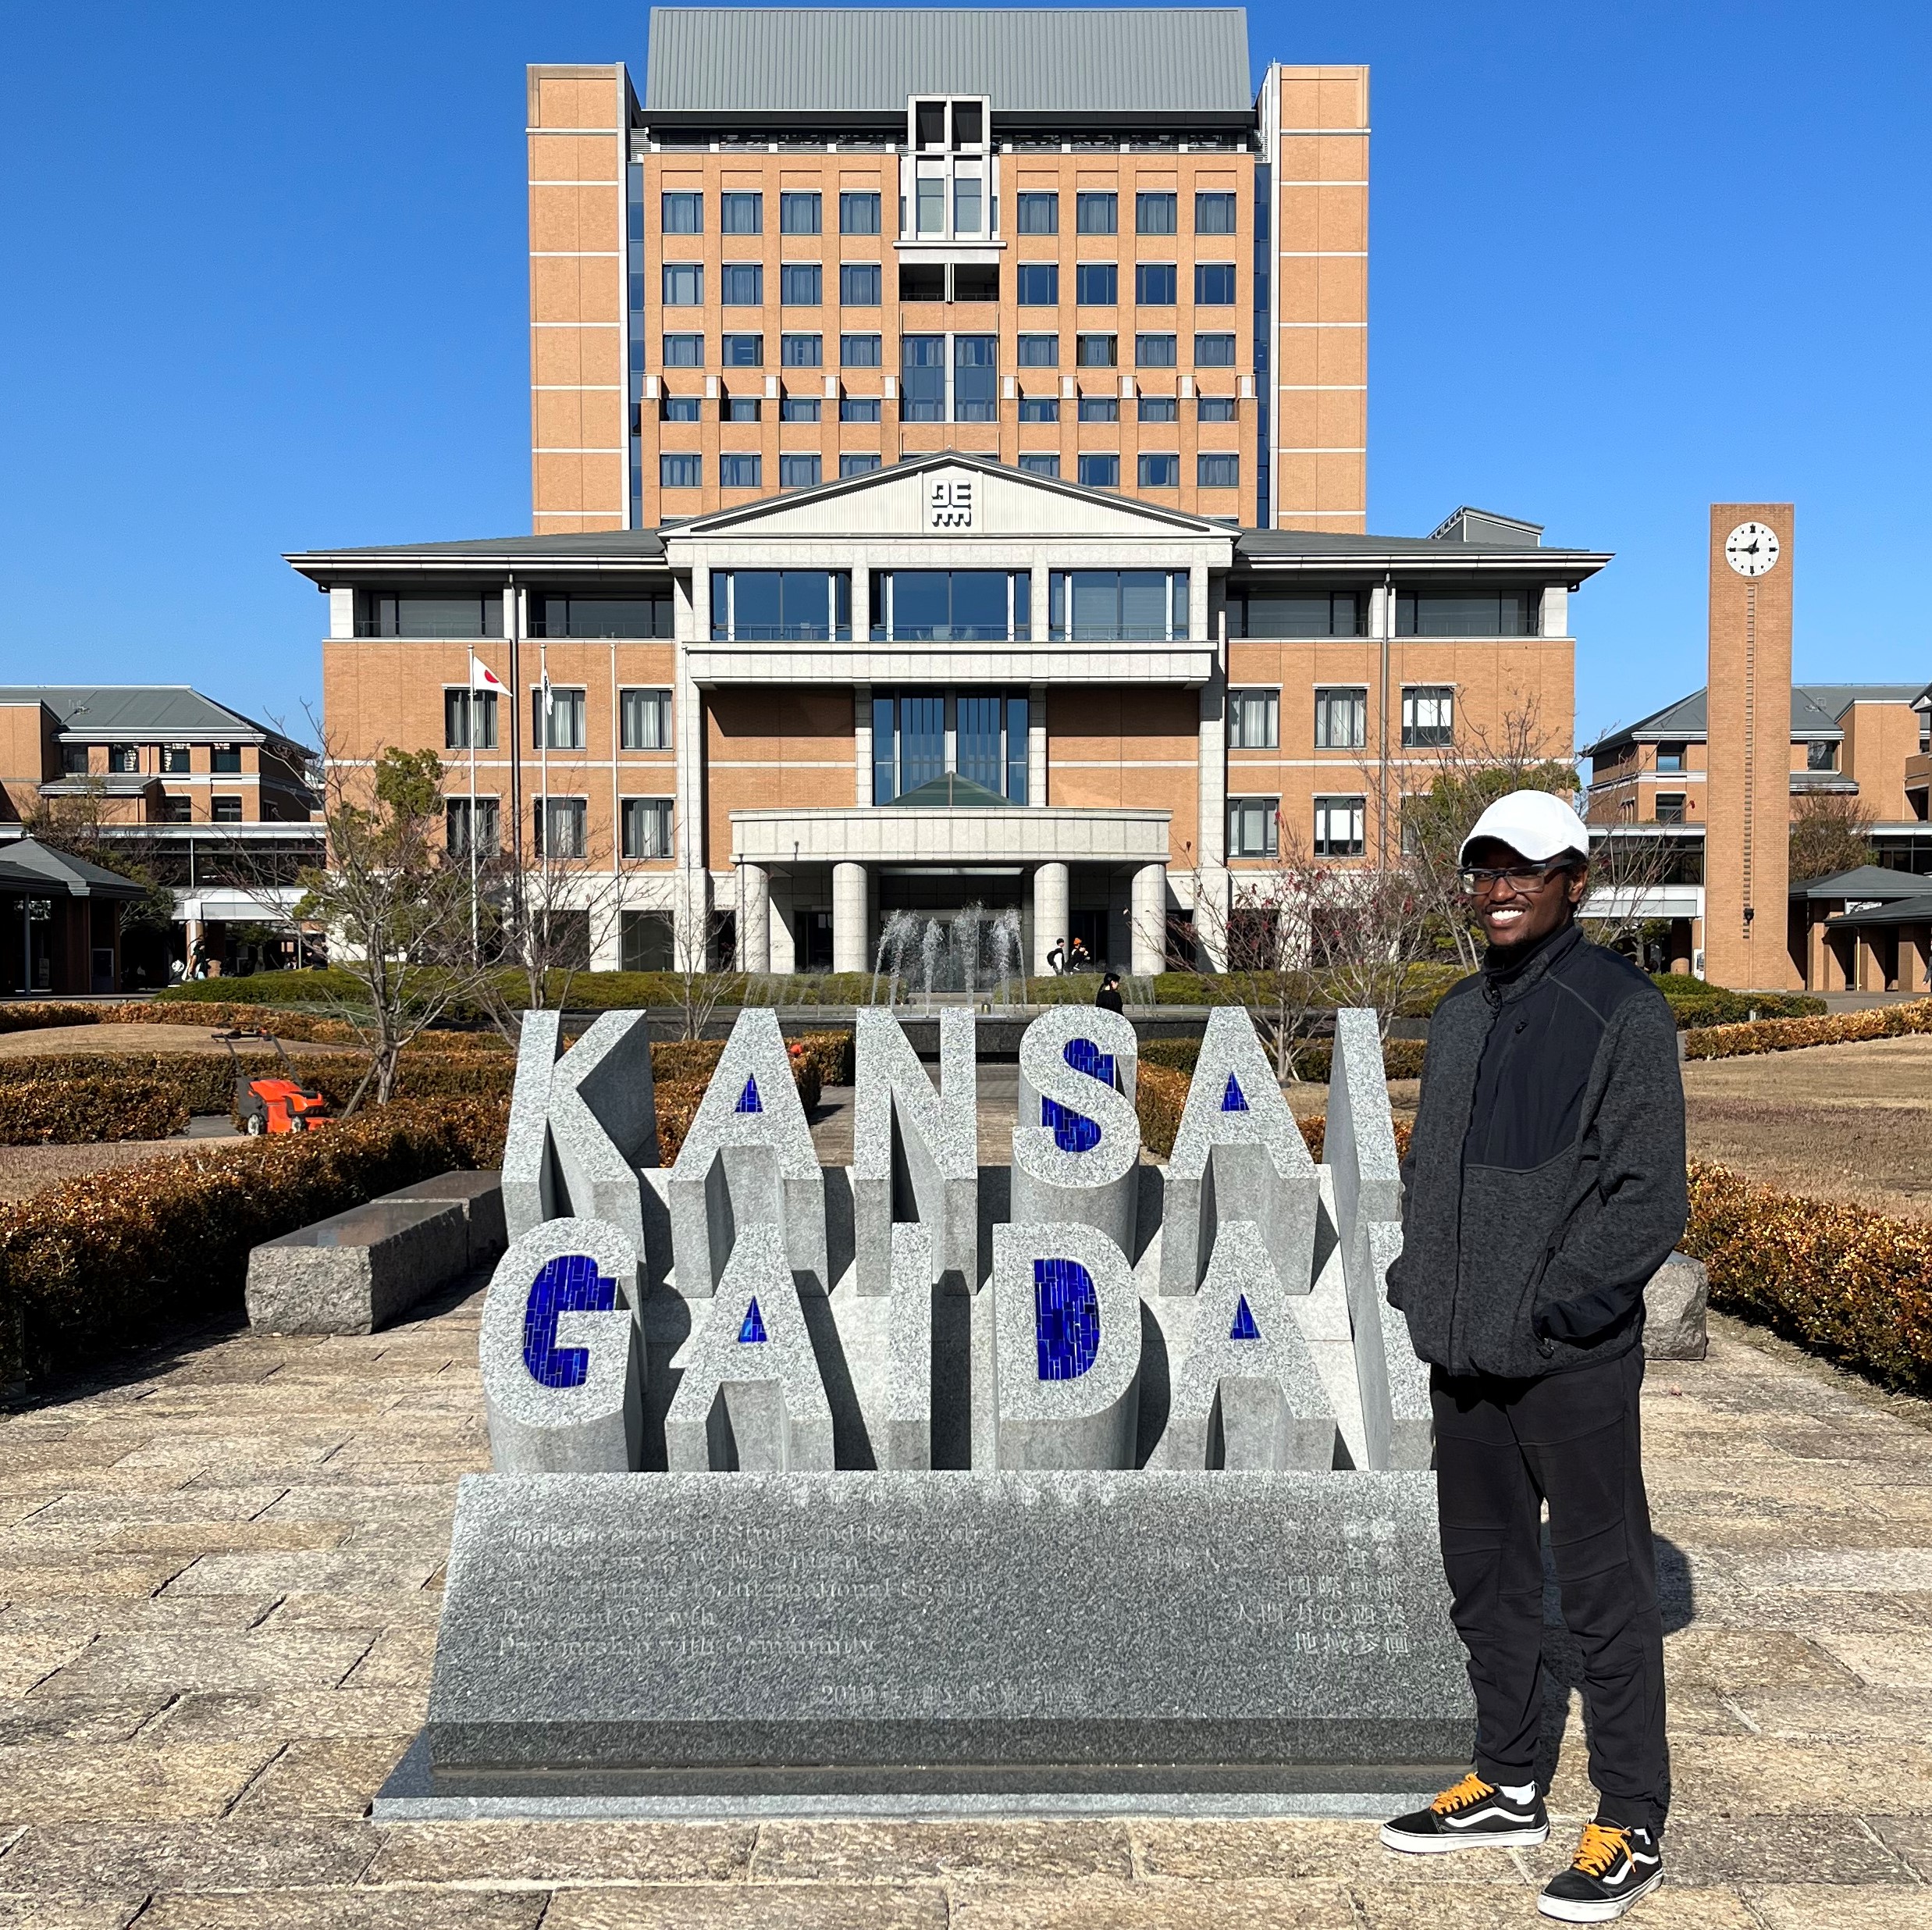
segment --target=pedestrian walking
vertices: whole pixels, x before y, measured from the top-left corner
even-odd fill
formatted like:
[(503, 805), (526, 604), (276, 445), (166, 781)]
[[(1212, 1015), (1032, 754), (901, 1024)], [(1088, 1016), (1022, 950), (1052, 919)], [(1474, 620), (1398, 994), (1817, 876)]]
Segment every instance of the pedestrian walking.
[(1491, 804), (1461, 849), (1461, 883), (1489, 943), (1481, 971), (1450, 988), (1432, 1019), (1417, 1121), (1404, 1170), (1404, 1243), (1387, 1287), (1431, 1373), (1441, 1545), (1456, 1629), (1466, 1649), (1478, 1717), (1472, 1770), (1424, 1809), (1384, 1825), (1383, 1844), (1409, 1853), (1541, 1843), (1550, 1826), (1533, 1764), (1543, 1702), (1541, 1516), (1544, 1505), (1564, 1620), (1581, 1652), (1591, 1775), (1599, 1802), (1569, 1865), (1541, 1891), (1540, 1913), (1566, 1923), (1610, 1921), (1660, 1884), (1669, 1791), (1660, 1611), (1639, 1443), (1643, 1287), (1681, 1237), (1687, 1218), (1683, 1100), (1674, 1019), (1663, 998), (1636, 967), (1587, 939), (1576, 919), (1588, 883), (1589, 831), (1569, 806), (1546, 792), (1524, 791)]
[(1103, 974), (1101, 984), (1094, 1001), (1096, 1006), (1117, 1013), (1123, 1013), (1123, 1001), (1119, 988), (1120, 981), (1118, 974), (1110, 970)]

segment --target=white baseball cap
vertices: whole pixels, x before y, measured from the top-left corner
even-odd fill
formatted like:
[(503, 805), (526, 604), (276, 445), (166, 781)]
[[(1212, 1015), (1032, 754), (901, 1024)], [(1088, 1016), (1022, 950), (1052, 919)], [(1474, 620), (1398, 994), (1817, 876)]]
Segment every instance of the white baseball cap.
[(1531, 862), (1543, 863), (1567, 852), (1589, 857), (1590, 835), (1583, 821), (1567, 803), (1550, 792), (1531, 789), (1512, 792), (1489, 805), (1461, 846), (1458, 863), (1466, 863), (1471, 847), (1485, 839), (1506, 844)]

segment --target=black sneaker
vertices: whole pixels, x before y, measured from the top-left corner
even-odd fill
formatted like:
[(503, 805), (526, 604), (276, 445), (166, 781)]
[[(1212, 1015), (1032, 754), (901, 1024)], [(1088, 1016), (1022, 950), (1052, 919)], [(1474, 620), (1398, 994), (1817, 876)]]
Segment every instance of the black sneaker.
[(1408, 1853), (1437, 1853), (1478, 1846), (1526, 1846), (1542, 1844), (1549, 1836), (1550, 1823), (1540, 1793), (1533, 1793), (1527, 1802), (1517, 1802), (1473, 1772), (1437, 1796), (1426, 1809), (1396, 1818), (1381, 1826), (1382, 1844), (1392, 1850)]
[(1540, 1893), (1538, 1908), (1544, 1916), (1569, 1923), (1591, 1924), (1613, 1921), (1661, 1883), (1663, 1874), (1660, 1843), (1653, 1832), (1637, 1828), (1599, 1823), (1587, 1825), (1570, 1868), (1550, 1880)]

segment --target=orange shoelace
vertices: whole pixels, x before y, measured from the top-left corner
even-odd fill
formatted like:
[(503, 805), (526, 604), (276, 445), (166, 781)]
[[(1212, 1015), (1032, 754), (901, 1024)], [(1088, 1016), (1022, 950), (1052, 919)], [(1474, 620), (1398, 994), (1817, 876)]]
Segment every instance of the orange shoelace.
[(1621, 1857), (1629, 1851), (1629, 1833), (1622, 1827), (1606, 1827), (1594, 1822), (1587, 1824), (1571, 1866), (1587, 1876), (1601, 1879)]
[(1472, 1771), (1456, 1784), (1436, 1797), (1429, 1807), (1436, 1814), (1447, 1814), (1478, 1801), (1491, 1792), (1493, 1786)]

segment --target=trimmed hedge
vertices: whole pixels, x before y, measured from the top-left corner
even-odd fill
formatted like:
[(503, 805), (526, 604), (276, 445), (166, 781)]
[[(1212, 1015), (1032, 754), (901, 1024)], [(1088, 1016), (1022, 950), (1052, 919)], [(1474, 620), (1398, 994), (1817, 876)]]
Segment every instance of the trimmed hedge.
[(0, 1207), (0, 1378), (37, 1377), (74, 1367), (171, 1323), (239, 1309), (251, 1247), (402, 1185), (454, 1167), (492, 1166), (500, 1161), (507, 1108), (501, 1104), (388, 1106), (326, 1131), (163, 1158), (134, 1167), (80, 1177), (30, 1199)]
[(1761, 1020), (1756, 1023), (1713, 1027), (1690, 1034), (1684, 1041), (1685, 1058), (1703, 1059), (1770, 1052), (1932, 1032), (1932, 998), (1822, 1017)]
[[(1144, 1145), (1149, 1152), (1162, 1159), (1170, 1156), (1186, 1104), (1189, 1081), (1186, 1076), (1169, 1068), (1144, 1062), (1139, 1068), (1137, 1085), (1137, 1107)], [(1324, 1114), (1297, 1120), (1314, 1159), (1319, 1164), (1324, 1154), (1325, 1120)], [(1398, 1118), (1393, 1121), (1398, 1155), (1407, 1156), (1411, 1131), (1411, 1122)]]
[(1755, 1184), (1729, 1168), (1694, 1163), (1689, 1173), (1691, 1212), (1682, 1250), (1703, 1261), (1710, 1272), (1711, 1305), (1763, 1323), (1806, 1348), (1896, 1391), (1932, 1395), (1932, 1224), (1890, 1217), (1848, 1205), (1795, 1196)]
[(1767, 1020), (1814, 1017), (1824, 1014), (1827, 1009), (1823, 999), (1802, 994), (1740, 993), (1679, 973), (1652, 974), (1653, 980), (1669, 1002), (1680, 1030), (1688, 1031), (1750, 1022), (1754, 1013), (1758, 1020)]
[(122, 1076), (5, 1080), (0, 1083), (0, 1145), (74, 1144), (163, 1138), (186, 1131), (190, 1113), (176, 1085), (148, 1077)]
[[(1143, 1066), (1151, 1064), (1175, 1070), (1191, 1075), (1197, 1063), (1201, 1042), (1197, 1038), (1148, 1040), (1140, 1045), (1139, 1057)], [(1424, 1040), (1391, 1039), (1383, 1044), (1385, 1077), (1391, 1079), (1419, 1077), (1425, 1049)], [(1332, 1067), (1332, 1043), (1315, 1038), (1296, 1045), (1293, 1057), (1294, 1070), (1300, 1080), (1319, 1084), (1327, 1083)]]

